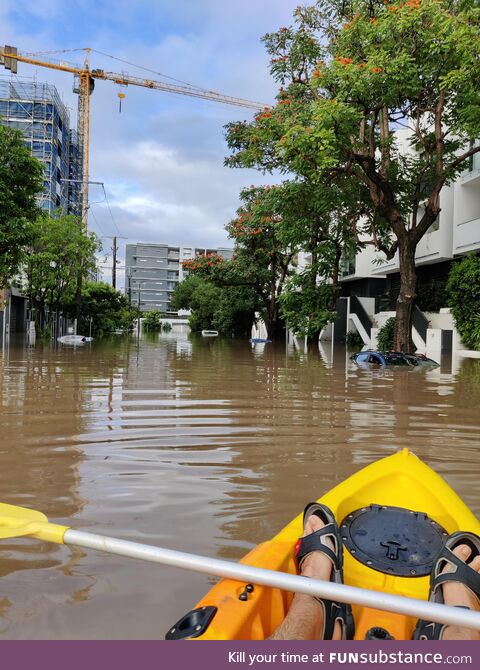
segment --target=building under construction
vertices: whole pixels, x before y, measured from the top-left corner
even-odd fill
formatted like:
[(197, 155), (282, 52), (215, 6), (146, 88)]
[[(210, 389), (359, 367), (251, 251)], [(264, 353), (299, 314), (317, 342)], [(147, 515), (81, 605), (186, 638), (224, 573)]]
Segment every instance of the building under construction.
[(50, 214), (59, 209), (65, 212), (79, 215), (81, 211), (81, 179), (82, 159), (76, 131), (70, 129), (70, 118), (68, 109), (61, 100), (56, 88), (52, 85), (31, 80), (22, 80), (15, 77), (0, 80), (0, 123), (21, 131), (26, 145), (44, 166), (44, 188), (38, 197), (38, 205)]

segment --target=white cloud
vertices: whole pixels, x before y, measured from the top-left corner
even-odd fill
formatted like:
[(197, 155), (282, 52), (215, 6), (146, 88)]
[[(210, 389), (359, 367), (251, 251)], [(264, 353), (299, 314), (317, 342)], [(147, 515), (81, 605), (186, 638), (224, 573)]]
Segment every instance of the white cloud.
[[(113, 219), (99, 189), (91, 188), (91, 228), (104, 235), (128, 235), (129, 242), (146, 241), (218, 246), (227, 243), (224, 226), (235, 212), (240, 188), (246, 184), (272, 181), (253, 171), (232, 170), (222, 165), (227, 151), (222, 126), (230, 120), (251, 118), (253, 111), (200, 100), (132, 87), (121, 91), (126, 93), (122, 114), (118, 113), (117, 88), (110, 82), (99, 81), (96, 86), (91, 105), (90, 178), (105, 182)], [(44, 51), (87, 45), (182, 80), (230, 95), (262, 102), (272, 101), (276, 88), (268, 73), (268, 59), (259, 40), (262, 34), (289, 23), (296, 0), (231, 0), (162, 0), (110, 1), (78, 0), (75, 6), (56, 0), (0, 0), (0, 19), (5, 40), (25, 51)], [(71, 92), (72, 76), (52, 70), (20, 66), (21, 76), (36, 74), (38, 81), (53, 82), (75, 115), (77, 97)], [(149, 77), (155, 76), (93, 52), (92, 65), (115, 71), (125, 70), (135, 75)], [(82, 53), (65, 54), (67, 60), (82, 61)], [(71, 24), (78, 15), (82, 20)]]

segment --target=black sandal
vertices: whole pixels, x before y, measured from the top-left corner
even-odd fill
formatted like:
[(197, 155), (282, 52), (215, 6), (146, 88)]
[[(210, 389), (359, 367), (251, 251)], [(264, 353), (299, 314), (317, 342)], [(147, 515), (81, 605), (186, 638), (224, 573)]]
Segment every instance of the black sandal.
[[(306, 536), (299, 538), (295, 547), (295, 559), (298, 571), (300, 572), (303, 561), (312, 552), (319, 551), (326, 555), (332, 563), (332, 573), (330, 581), (337, 583), (343, 583), (343, 545), (339, 529), (333, 513), (326, 505), (313, 502), (307, 505), (304, 512), (303, 521), (304, 527), (310, 516), (315, 515), (323, 521), (326, 525), (320, 529)], [(316, 597), (316, 599), (322, 606), (324, 614), (324, 622), (322, 640), (332, 640), (335, 624), (338, 620), (342, 628), (342, 639), (353, 639), (354, 633), (354, 621), (350, 605)], [(327, 538), (331, 540), (334, 547), (334, 551), (326, 544)]]
[[(477, 556), (480, 555), (480, 537), (470, 532), (458, 531), (449, 536), (434, 562), (430, 579), (429, 602), (444, 604), (442, 585), (446, 582), (459, 582), (466, 586), (480, 601), (480, 574), (467, 565)], [(419, 620), (413, 636), (413, 640), (441, 640), (446, 624)], [(467, 544), (472, 551), (467, 563), (456, 556), (452, 551), (461, 544)], [(450, 572), (443, 572), (448, 563), (454, 570)], [(470, 609), (464, 606), (455, 606), (464, 609)]]

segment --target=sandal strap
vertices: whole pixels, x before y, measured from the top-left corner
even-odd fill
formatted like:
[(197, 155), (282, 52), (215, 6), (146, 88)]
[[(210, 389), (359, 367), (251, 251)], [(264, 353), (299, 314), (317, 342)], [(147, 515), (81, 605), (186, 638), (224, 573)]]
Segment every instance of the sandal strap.
[[(423, 620), (419, 620), (415, 629), (412, 640), (420, 640), (424, 639), (429, 640), (441, 640), (444, 630), (447, 626), (447, 624), (443, 624), (436, 622), (431, 622)], [(470, 609), (467, 606), (457, 605), (453, 607), (464, 609)]]
[(332, 539), (334, 546), (338, 546), (337, 533), (336, 527), (332, 524), (328, 524), (315, 532), (303, 537), (299, 538), (295, 546), (295, 557), (298, 570), (304, 558), (309, 554), (315, 551), (318, 551), (326, 555), (332, 563), (335, 570), (339, 570), (340, 564), (338, 555), (329, 547), (322, 543), (320, 537), (328, 536)]
[[(480, 601), (480, 574), (474, 570), (462, 560), (456, 556), (449, 547), (444, 546), (437, 558), (435, 562), (435, 568), (432, 573), (431, 586), (431, 593), (435, 592), (441, 585), (447, 582), (457, 582), (461, 583), (470, 589)], [(443, 571), (443, 563), (449, 563), (455, 565), (455, 571), (447, 572)]]
[(463, 564), (463, 567), (457, 567), (456, 572), (441, 572), (433, 581), (432, 587), (435, 591), (443, 584), (449, 582), (457, 582), (462, 584), (470, 589), (476, 597), (480, 599), (480, 574)]
[(338, 618), (341, 618), (341, 609), (338, 603), (326, 599), (316, 598), (323, 607), (324, 613), (324, 621), (322, 639), (325, 640), (332, 640), (334, 632), (335, 624)]

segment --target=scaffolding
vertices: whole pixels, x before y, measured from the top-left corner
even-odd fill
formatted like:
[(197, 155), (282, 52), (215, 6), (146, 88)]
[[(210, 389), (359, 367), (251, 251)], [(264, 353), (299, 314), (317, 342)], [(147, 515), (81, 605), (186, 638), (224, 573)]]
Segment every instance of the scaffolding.
[(82, 179), (77, 167), (81, 164), (76, 133), (70, 130), (70, 120), (69, 111), (58, 95), (57, 89), (52, 85), (31, 80), (21, 80), (15, 77), (0, 80), (0, 119), (2, 124), (18, 130), (22, 133), (26, 145), (44, 166), (44, 190), (38, 197), (38, 205), (50, 214), (59, 209), (70, 213), (79, 214), (80, 185), (67, 180)]

